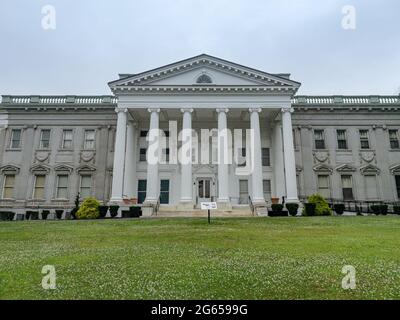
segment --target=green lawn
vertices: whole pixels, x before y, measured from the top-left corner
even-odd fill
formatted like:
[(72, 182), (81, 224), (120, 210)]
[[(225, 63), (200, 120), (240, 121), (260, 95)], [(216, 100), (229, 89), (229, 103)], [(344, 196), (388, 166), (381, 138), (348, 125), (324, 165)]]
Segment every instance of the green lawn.
[[(400, 217), (381, 217), (238, 218), (215, 219), (209, 227), (205, 219), (102, 220), (92, 221), (56, 221), (0, 222), (0, 299), (233, 299), (400, 299)], [(54, 265), (57, 273), (57, 290), (43, 290), (41, 286), (41, 270), (44, 265)], [(357, 288), (353, 290), (342, 290), (341, 283), (344, 276), (341, 271), (344, 265), (353, 265), (356, 269)]]

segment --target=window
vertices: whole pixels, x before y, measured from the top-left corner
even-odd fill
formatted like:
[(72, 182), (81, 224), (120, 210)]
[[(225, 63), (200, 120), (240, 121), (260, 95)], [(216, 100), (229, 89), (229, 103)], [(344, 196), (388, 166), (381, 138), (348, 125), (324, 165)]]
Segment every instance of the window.
[(56, 198), (59, 199), (68, 199), (68, 175), (58, 175), (57, 178), (57, 183)]
[(149, 130), (141, 130), (140, 133), (140, 137), (147, 137), (148, 131)]
[(15, 176), (16, 175), (5, 175), (4, 178), (3, 190), (2, 197), (4, 199), (12, 199), (14, 195)]
[(343, 200), (354, 200), (352, 182), (352, 176), (350, 175), (344, 175), (342, 176), (341, 177), (342, 184)]
[(369, 200), (376, 200), (379, 198), (378, 195), (378, 186), (377, 179), (376, 175), (365, 175), (364, 178), (364, 183), (366, 199)]
[(43, 149), (48, 149), (50, 146), (50, 130), (48, 129), (43, 129), (42, 131), (41, 129), (40, 144), (40, 148)]
[(33, 199), (44, 199), (44, 194), (45, 182), (46, 176), (44, 175), (36, 175), (35, 178), (34, 186)]
[(240, 149), (239, 150), (238, 163), (238, 167), (245, 167), (246, 165), (246, 148), (242, 148)]
[(398, 130), (389, 130), (390, 148), (393, 149), (399, 149), (400, 147), (398, 134)]
[(170, 131), (168, 130), (164, 130), (165, 137), (168, 137), (166, 138), (170, 137)]
[(92, 190), (92, 176), (90, 175), (81, 175), (80, 182), (80, 196), (83, 200), (84, 199), (92, 195), (91, 188)]
[(138, 180), (138, 203), (141, 204), (145, 201), (146, 196), (147, 184), (147, 180)]
[(360, 140), (361, 149), (368, 149), (370, 148), (369, 143), (369, 134), (368, 130), (359, 130)]
[(21, 147), (21, 136), (22, 130), (20, 129), (14, 129), (11, 131), (11, 135), (10, 148), (13, 149), (17, 149)]
[(324, 131), (325, 130), (314, 130), (314, 137), (315, 145), (315, 149), (325, 149)]
[(84, 149), (88, 150), (93, 149), (95, 149), (95, 130), (85, 130), (84, 139)]
[(337, 130), (337, 137), (338, 149), (346, 150), (347, 148), (346, 130)]
[(69, 129), (67, 130), (63, 130), (62, 143), (62, 149), (71, 149), (72, 147), (73, 135), (73, 131)]
[(331, 197), (329, 180), (329, 176), (327, 175), (318, 175), (318, 193), (326, 199)]
[(268, 148), (262, 148), (262, 166), (270, 166), (270, 149)]
[(165, 163), (169, 163), (170, 149), (168, 148), (164, 149), (162, 149), (162, 161)]
[(147, 158), (146, 155), (147, 149), (143, 148), (141, 148), (140, 151), (140, 156), (139, 161), (144, 162), (145, 162)]
[(296, 131), (294, 128), (292, 131), (293, 141), (293, 145), (296, 150), (298, 147), (296, 136)]
[(239, 204), (248, 204), (248, 199), (249, 195), (248, 190), (248, 180), (239, 180)]
[(160, 203), (163, 204), (168, 204), (169, 202), (169, 197), (170, 181), (168, 180), (161, 180), (160, 189)]
[(266, 201), (270, 201), (271, 199), (271, 181), (269, 180), (263, 180), (263, 184), (264, 198)]
[(397, 193), (399, 200), (400, 198), (400, 175), (396, 175), (395, 178)]
[(211, 77), (205, 74), (203, 74), (197, 78), (196, 83), (199, 84), (211, 84), (212, 82), (212, 81)]

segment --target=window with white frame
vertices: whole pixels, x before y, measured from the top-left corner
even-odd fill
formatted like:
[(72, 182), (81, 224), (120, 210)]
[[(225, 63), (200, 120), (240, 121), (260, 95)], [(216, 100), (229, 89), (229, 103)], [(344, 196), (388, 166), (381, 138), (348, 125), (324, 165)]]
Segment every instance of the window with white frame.
[(44, 195), (45, 185), (46, 176), (44, 175), (35, 175), (34, 185), (33, 198), (34, 199), (44, 199)]
[(43, 149), (48, 149), (50, 146), (50, 129), (43, 129), (41, 130), (40, 141), (40, 148)]
[(396, 175), (395, 178), (396, 187), (397, 191), (398, 198), (400, 199), (400, 175)]
[(270, 166), (270, 149), (268, 148), (262, 148), (262, 166)]
[(72, 146), (73, 138), (73, 130), (69, 129), (65, 129), (63, 130), (62, 141), (62, 149), (71, 149), (73, 145)]
[(369, 131), (367, 130), (359, 130), (360, 142), (361, 149), (368, 149), (370, 148), (369, 141)]
[(247, 204), (248, 202), (249, 193), (248, 188), (248, 180), (239, 180), (239, 204)]
[(397, 130), (391, 129), (393, 130), (389, 130), (390, 148), (393, 149), (399, 149), (400, 147), (399, 139), (399, 135), (398, 130)]
[(10, 146), (11, 149), (19, 149), (21, 146), (21, 142), (22, 130), (20, 129), (12, 129), (11, 133)]
[(145, 162), (147, 159), (147, 154), (146, 156), (147, 150), (146, 148), (140, 148), (139, 161), (141, 162)]
[(68, 199), (68, 184), (69, 176), (64, 174), (61, 174), (57, 176), (56, 194), (56, 198), (59, 199)]
[(342, 175), (341, 178), (342, 186), (343, 200), (354, 200), (353, 189), (352, 176), (350, 175)]
[(11, 175), (9, 174), (4, 176), (3, 188), (2, 197), (4, 199), (12, 199), (14, 196), (15, 176), (16, 175)]
[(329, 176), (330, 175), (318, 175), (318, 193), (326, 199), (331, 197), (330, 189)]
[(345, 150), (347, 149), (347, 141), (346, 130), (340, 129), (338, 130), (337, 131), (337, 141), (338, 149)]
[(95, 130), (91, 130), (93, 129), (89, 130), (85, 130), (84, 135), (84, 149), (88, 150), (95, 149)]
[(315, 149), (325, 149), (324, 131), (325, 130), (319, 129), (315, 130), (314, 131), (314, 135)]
[(263, 180), (263, 188), (264, 194), (264, 198), (268, 203), (271, 199), (271, 181), (269, 180)]
[(80, 196), (83, 200), (84, 199), (92, 195), (92, 176), (90, 175), (81, 175), (80, 180)]

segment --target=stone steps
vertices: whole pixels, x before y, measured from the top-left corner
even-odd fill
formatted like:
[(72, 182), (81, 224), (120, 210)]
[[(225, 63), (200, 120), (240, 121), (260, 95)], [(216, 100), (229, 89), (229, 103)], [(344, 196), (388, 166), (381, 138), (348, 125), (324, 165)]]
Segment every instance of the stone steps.
[[(161, 210), (156, 214), (158, 215), (153, 215), (153, 217), (207, 217), (209, 213), (205, 210), (193, 209), (194, 210), (182, 211), (173, 211)], [(248, 217), (253, 215), (249, 209), (245, 210), (241, 209), (243, 210), (234, 210), (230, 211), (220, 210), (212, 210), (211, 213), (211, 217)]]

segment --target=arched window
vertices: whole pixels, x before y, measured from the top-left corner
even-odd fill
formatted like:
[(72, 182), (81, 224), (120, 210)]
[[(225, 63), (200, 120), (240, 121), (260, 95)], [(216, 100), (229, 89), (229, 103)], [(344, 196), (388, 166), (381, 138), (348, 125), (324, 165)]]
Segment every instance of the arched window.
[(202, 75), (198, 77), (196, 83), (199, 84), (208, 84), (212, 83), (212, 81), (211, 77), (205, 74), (202, 74)]

